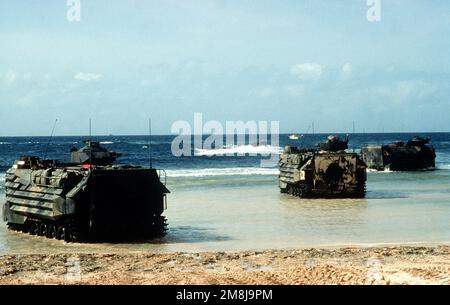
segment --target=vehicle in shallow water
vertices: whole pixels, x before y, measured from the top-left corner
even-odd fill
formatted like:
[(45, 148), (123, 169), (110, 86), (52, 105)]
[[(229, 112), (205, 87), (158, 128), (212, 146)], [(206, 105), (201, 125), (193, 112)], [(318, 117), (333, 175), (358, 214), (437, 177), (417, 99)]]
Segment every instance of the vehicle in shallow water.
[(165, 218), (162, 214), (166, 207), (166, 194), (170, 192), (160, 180), (162, 170), (126, 165), (111, 165), (121, 154), (108, 151), (100, 146), (98, 142), (86, 141), (86, 146), (79, 150), (71, 148), (71, 162), (67, 163), (50, 160), (45, 160), (32, 156), (25, 156), (14, 162), (13, 166), (7, 171), (5, 184), (6, 200), (3, 206), (3, 218), (10, 229), (41, 236), (69, 241), (94, 241), (156, 237), (164, 235), (166, 228)]
[(369, 169), (378, 170), (407, 171), (427, 169), (431, 169), (435, 168), (435, 150), (429, 143), (429, 138), (424, 138), (416, 136), (405, 143), (403, 142), (397, 142), (385, 145), (377, 145), (371, 144), (362, 146), (361, 153), (363, 159), (366, 163)]
[(365, 196), (366, 171), (366, 165), (360, 158), (357, 153), (344, 151), (348, 148), (348, 140), (342, 140), (335, 136), (329, 136), (327, 141), (319, 143), (315, 149), (309, 149), (287, 146), (284, 151), (280, 156), (279, 165), (279, 187), (281, 192), (304, 198), (361, 198)]

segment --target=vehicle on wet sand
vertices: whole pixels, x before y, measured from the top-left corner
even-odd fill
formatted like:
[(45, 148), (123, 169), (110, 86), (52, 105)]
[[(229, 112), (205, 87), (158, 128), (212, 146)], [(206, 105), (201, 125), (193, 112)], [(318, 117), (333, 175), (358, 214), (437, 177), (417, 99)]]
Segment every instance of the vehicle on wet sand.
[(362, 158), (366, 163), (369, 169), (378, 170), (407, 171), (429, 169), (434, 169), (436, 156), (434, 147), (429, 144), (429, 139), (416, 136), (405, 143), (403, 142), (397, 142), (384, 145), (370, 144), (362, 146), (361, 153)]
[(365, 196), (366, 171), (366, 165), (355, 152), (346, 152), (348, 140), (342, 140), (335, 136), (329, 136), (327, 141), (319, 143), (315, 149), (307, 149), (287, 146), (280, 157), (279, 164), (279, 187), (281, 192), (304, 198), (361, 198)]
[(98, 142), (85, 141), (86, 146), (79, 150), (71, 149), (71, 162), (66, 163), (53, 160), (43, 160), (34, 156), (25, 156), (15, 161), (13, 166), (7, 171), (5, 184), (6, 200), (3, 206), (3, 218), (10, 229), (41, 236), (69, 241), (87, 241), (144, 238), (164, 235), (166, 228), (165, 218), (162, 214), (166, 207), (166, 194), (170, 192), (160, 180), (160, 170), (128, 165), (111, 165), (120, 154), (108, 151), (100, 146)]

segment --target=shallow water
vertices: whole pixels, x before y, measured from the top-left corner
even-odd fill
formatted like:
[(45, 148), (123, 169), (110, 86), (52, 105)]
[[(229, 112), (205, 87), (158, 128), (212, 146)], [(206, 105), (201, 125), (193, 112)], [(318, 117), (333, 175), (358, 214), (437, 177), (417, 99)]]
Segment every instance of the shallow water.
[[(345, 199), (300, 199), (279, 193), (277, 185), (277, 170), (260, 168), (258, 157), (195, 157), (177, 159), (169, 156), (170, 139), (161, 136), (157, 145), (155, 161), (158, 166), (168, 169), (168, 187), (171, 191), (168, 197), (168, 209), (164, 215), (168, 218), (169, 230), (167, 236), (161, 239), (146, 242), (122, 244), (66, 244), (60, 241), (46, 239), (8, 231), (3, 222), (0, 222), (0, 254), (12, 253), (85, 252), (148, 251), (160, 252), (183, 251), (230, 251), (341, 245), (407, 243), (439, 244), (450, 243), (450, 134), (431, 135), (437, 150), (437, 170), (404, 173), (392, 172), (368, 172), (367, 198), (355, 200)], [(32, 153), (41, 154), (46, 141), (41, 139), (4, 138), (0, 142), (8, 143), (0, 146), (0, 202), (4, 202), (3, 185), (4, 171), (17, 155)], [(125, 159), (136, 164), (145, 164), (147, 153), (141, 150), (146, 141), (133, 137), (109, 141), (107, 136), (102, 141), (118, 144), (105, 144), (125, 154)], [(358, 143), (369, 142), (386, 142), (406, 138), (411, 135), (387, 135), (362, 135)], [(61, 153), (70, 147), (77, 139), (61, 138), (52, 153)]]
[[(448, 243), (450, 239), (450, 188), (447, 182), (449, 173), (441, 171), (420, 173), (421, 180), (417, 180), (414, 173), (369, 173), (367, 199), (328, 199), (298, 199), (278, 192), (275, 176), (253, 177), (227, 177), (201, 178), (189, 183), (182, 182), (183, 178), (171, 179), (169, 186), (173, 193), (169, 195), (169, 206), (165, 214), (168, 219), (170, 229), (166, 237), (157, 241), (131, 244), (69, 244), (7, 231), (2, 223), (0, 227), (0, 253), (74, 251), (82, 252), (141, 251), (169, 252), (174, 251), (228, 251), (358, 244), (415, 243)], [(223, 183), (214, 183), (215, 178)]]

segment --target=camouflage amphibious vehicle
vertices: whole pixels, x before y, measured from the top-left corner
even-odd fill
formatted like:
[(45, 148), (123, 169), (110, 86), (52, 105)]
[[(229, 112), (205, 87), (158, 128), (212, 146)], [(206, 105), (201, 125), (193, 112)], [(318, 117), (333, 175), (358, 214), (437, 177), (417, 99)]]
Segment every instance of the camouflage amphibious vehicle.
[(305, 198), (361, 198), (365, 196), (366, 166), (356, 153), (350, 153), (346, 152), (348, 140), (344, 141), (335, 136), (329, 136), (327, 141), (318, 144), (316, 149), (304, 149), (287, 146), (280, 157), (279, 164), (280, 173), (279, 176), (279, 185), (281, 192)]
[(165, 227), (165, 219), (162, 214), (166, 206), (166, 194), (170, 192), (160, 180), (159, 171), (155, 169), (131, 166), (116, 166), (111, 164), (120, 154), (108, 151), (100, 146), (98, 142), (85, 141), (86, 146), (78, 151), (75, 147), (71, 151), (71, 163), (63, 163), (52, 160), (44, 160), (30, 156), (19, 158), (7, 172), (5, 185), (6, 193), (6, 201), (3, 207), (3, 217), (9, 228), (31, 234), (70, 241), (123, 239), (164, 235)]
[(384, 145), (364, 145), (361, 150), (362, 157), (369, 169), (380, 170), (405, 171), (427, 169), (431, 169), (435, 167), (435, 150), (429, 143), (429, 138), (422, 138), (417, 136), (413, 138), (406, 143), (400, 142)]

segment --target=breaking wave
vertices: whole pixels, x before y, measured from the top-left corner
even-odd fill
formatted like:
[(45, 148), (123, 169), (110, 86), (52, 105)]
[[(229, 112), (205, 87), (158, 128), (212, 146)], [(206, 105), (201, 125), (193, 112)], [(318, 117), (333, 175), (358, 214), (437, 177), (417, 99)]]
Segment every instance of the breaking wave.
[(100, 142), (100, 144), (105, 145), (115, 144), (113, 143), (115, 142), (109, 141), (104, 141)]
[(450, 170), (450, 164), (436, 164), (436, 168), (442, 170)]
[(5, 173), (0, 173), (0, 189), (4, 189), (5, 177)]
[(195, 155), (200, 156), (228, 155), (233, 155), (237, 154), (242, 155), (256, 155), (282, 154), (282, 147), (276, 147), (268, 145), (233, 145), (231, 146), (224, 146), (223, 148), (211, 149), (195, 149)]
[(395, 172), (389, 169), (379, 170), (368, 168), (367, 167), (366, 172), (371, 173), (393, 173)]
[[(417, 172), (421, 171), (424, 172), (431, 171), (437, 169), (450, 169), (450, 164), (446, 165), (436, 165), (436, 167), (432, 167), (421, 169), (416, 170)], [(375, 173), (390, 173), (403, 172), (401, 171), (394, 171), (389, 169), (379, 170), (367, 168), (366, 171), (366, 172)]]
[(236, 176), (243, 175), (241, 176), (258, 175), (278, 175), (279, 171), (277, 168), (267, 168), (247, 167), (235, 168), (213, 168), (197, 169), (175, 170), (166, 170), (167, 176), (170, 177), (196, 177), (219, 176)]

